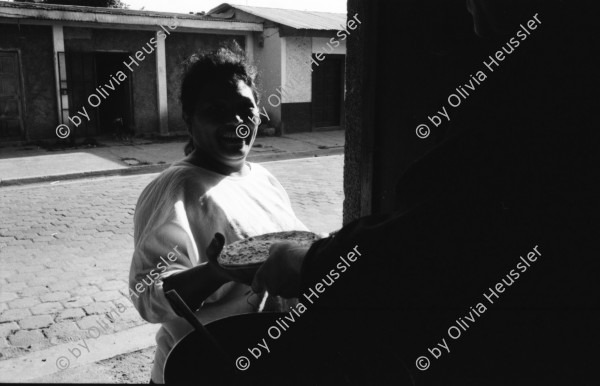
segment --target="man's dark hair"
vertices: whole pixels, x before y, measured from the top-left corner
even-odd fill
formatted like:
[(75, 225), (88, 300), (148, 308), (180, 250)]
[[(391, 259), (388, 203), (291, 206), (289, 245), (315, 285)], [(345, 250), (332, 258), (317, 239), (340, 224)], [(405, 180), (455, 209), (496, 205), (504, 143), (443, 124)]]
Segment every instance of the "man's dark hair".
[(189, 127), (191, 123), (195, 105), (205, 88), (208, 84), (221, 81), (228, 82), (241, 80), (252, 89), (256, 101), (258, 101), (258, 92), (255, 83), (256, 71), (255, 67), (248, 62), (243, 51), (237, 42), (233, 41), (215, 51), (194, 54), (184, 62), (184, 70), (181, 85), (180, 101), (182, 106), (183, 117)]
[[(255, 84), (256, 68), (248, 62), (243, 51), (237, 42), (234, 40), (227, 43), (216, 51), (202, 52), (194, 54), (184, 62), (184, 70), (181, 83), (180, 101), (182, 106), (182, 116), (190, 130), (195, 106), (208, 84), (221, 81), (225, 82), (242, 81), (251, 88), (256, 102), (258, 102), (258, 92)], [(194, 149), (192, 137), (183, 150), (186, 156)]]

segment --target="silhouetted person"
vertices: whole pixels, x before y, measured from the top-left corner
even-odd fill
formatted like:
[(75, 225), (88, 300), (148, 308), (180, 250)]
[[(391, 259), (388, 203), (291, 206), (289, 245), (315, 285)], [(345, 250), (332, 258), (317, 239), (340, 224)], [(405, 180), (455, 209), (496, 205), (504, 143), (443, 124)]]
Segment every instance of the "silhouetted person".
[[(289, 243), (273, 245), (270, 257), (256, 275), (253, 288), (288, 297), (299, 296), (308, 309), (294, 329), (307, 336), (305, 343), (320, 347), (339, 347), (340, 351), (360, 356), (371, 384), (392, 384), (393, 379), (402, 380), (407, 369), (418, 385), (518, 385), (589, 384), (598, 378), (597, 363), (600, 358), (599, 201), (599, 158), (598, 111), (600, 80), (596, 70), (600, 35), (590, 7), (561, 1), (507, 1), (475, 0), (467, 1), (474, 18), (475, 33), (489, 41), (490, 55), (502, 48), (537, 13), (538, 27), (486, 81), (485, 110), (462, 115), (469, 126), (414, 163), (398, 183), (398, 212), (368, 216), (348, 224), (332, 237), (318, 241), (308, 250)], [(417, 370), (416, 361), (423, 355), (431, 362), (427, 371)]]

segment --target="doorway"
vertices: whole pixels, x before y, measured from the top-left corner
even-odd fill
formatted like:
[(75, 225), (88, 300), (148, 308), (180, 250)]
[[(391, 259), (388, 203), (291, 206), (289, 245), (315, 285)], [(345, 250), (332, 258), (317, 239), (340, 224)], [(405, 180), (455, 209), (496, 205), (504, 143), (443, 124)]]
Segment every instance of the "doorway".
[(132, 123), (130, 77), (120, 82), (116, 74), (124, 68), (123, 62), (128, 60), (128, 55), (124, 53), (95, 53), (96, 65), (96, 76), (97, 84), (101, 86), (109, 95), (102, 102), (98, 108), (98, 122), (101, 134), (110, 134), (120, 137), (130, 132), (130, 128)]
[(18, 52), (5, 52), (0, 52), (0, 141), (20, 140), (25, 139), (22, 120), (21, 91), (20, 71)]
[[(87, 137), (101, 135), (121, 135), (129, 130), (133, 123), (133, 118), (131, 98), (131, 86), (130, 77), (117, 83), (113, 78), (118, 79), (117, 72), (123, 70), (123, 62), (128, 58), (128, 54), (119, 52), (67, 52), (67, 75), (70, 99), (69, 103), (70, 109), (70, 116), (75, 116), (84, 106), (89, 116), (89, 120), (82, 117), (82, 124), (74, 131), (81, 136)], [(97, 107), (90, 106), (88, 99), (91, 94), (97, 95), (101, 101)], [(103, 94), (96, 90), (101, 86), (105, 93)], [(94, 104), (98, 103), (96, 98), (93, 98)]]
[(344, 100), (343, 102), (344, 90), (344, 55), (325, 55), (325, 57), (314, 70), (312, 76), (312, 114), (313, 130), (337, 130), (342, 129)]

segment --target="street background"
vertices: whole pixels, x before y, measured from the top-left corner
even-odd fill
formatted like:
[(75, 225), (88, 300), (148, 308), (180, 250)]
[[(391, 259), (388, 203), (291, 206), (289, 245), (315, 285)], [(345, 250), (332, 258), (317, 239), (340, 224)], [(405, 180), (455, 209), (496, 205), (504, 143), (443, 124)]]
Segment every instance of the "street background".
[[(154, 350), (153, 334), (160, 327), (143, 321), (126, 297), (129, 270), (133, 248), (133, 215), (137, 197), (157, 173), (128, 176), (114, 176), (85, 179), (61, 180), (60, 175), (52, 176), (52, 182), (0, 187), (0, 318), (0, 381), (23, 380), (54, 382), (148, 382)], [(343, 131), (333, 135), (338, 143), (338, 155), (300, 158), (296, 149), (278, 145), (289, 160), (260, 163), (276, 176), (288, 192), (297, 215), (314, 233), (331, 232), (341, 227), (343, 194)], [(85, 331), (92, 326), (100, 327), (99, 323), (108, 326), (99, 338), (91, 339)], [(67, 370), (59, 371), (56, 366), (57, 357), (66, 356), (70, 362)], [(59, 164), (72, 153), (57, 154)], [(50, 158), (45, 160), (45, 168), (51, 168), (51, 155), (42, 155)], [(147, 154), (154, 153), (142, 148), (135, 151)], [(81, 350), (77, 358), (69, 349)], [(324, 149), (314, 145), (315, 155)], [(4, 157), (4, 169), (11, 159)], [(71, 162), (76, 162), (78, 155), (74, 155)], [(162, 157), (156, 152), (153, 159)], [(105, 316), (113, 310), (112, 317)], [(159, 162), (147, 162), (150, 166)], [(47, 179), (42, 174), (40, 181)]]

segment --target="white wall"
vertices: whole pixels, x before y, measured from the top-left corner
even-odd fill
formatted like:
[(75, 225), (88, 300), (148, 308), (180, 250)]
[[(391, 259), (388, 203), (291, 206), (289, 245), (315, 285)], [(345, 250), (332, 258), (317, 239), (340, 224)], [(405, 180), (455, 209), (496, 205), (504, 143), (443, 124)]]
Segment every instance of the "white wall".
[(284, 45), (286, 54), (282, 58), (282, 82), (283, 88), (282, 103), (308, 103), (312, 101), (312, 75), (311, 66), (317, 66), (311, 63), (311, 58), (312, 54), (321, 52), (325, 54), (346, 54), (346, 42), (336, 38), (339, 42), (338, 47), (333, 47), (330, 42), (330, 38), (312, 37), (286, 37)]
[[(330, 38), (310, 37), (280, 37), (278, 27), (265, 27), (262, 37), (260, 33), (254, 33), (254, 61), (259, 71), (259, 84), (261, 95), (260, 111), (264, 106), (270, 118), (270, 125), (277, 128), (281, 128), (281, 103), (310, 103), (312, 99), (312, 84), (311, 57), (313, 53), (336, 54), (346, 54), (346, 42), (338, 39), (339, 43), (338, 47), (331, 48)], [(266, 118), (261, 115), (261, 121), (266, 122)], [(259, 43), (262, 38), (263, 48)]]
[(282, 68), (286, 69), (282, 73), (283, 103), (307, 103), (311, 101), (312, 83), (312, 74), (310, 66), (310, 62), (312, 50), (312, 37), (285, 37), (286, 55), (281, 59), (286, 61)]
[[(261, 95), (259, 108), (262, 113), (264, 106), (270, 119), (270, 122), (261, 114), (261, 120), (271, 126), (279, 128), (281, 120), (281, 106), (275, 103), (273, 106), (269, 104), (268, 99), (271, 94), (279, 95), (276, 90), (281, 84), (281, 76), (282, 66), (281, 59), (282, 45), (279, 33), (277, 27), (265, 27), (263, 33), (254, 33), (254, 62), (258, 69), (258, 80), (259, 90)], [(262, 40), (262, 47), (259, 45)]]

